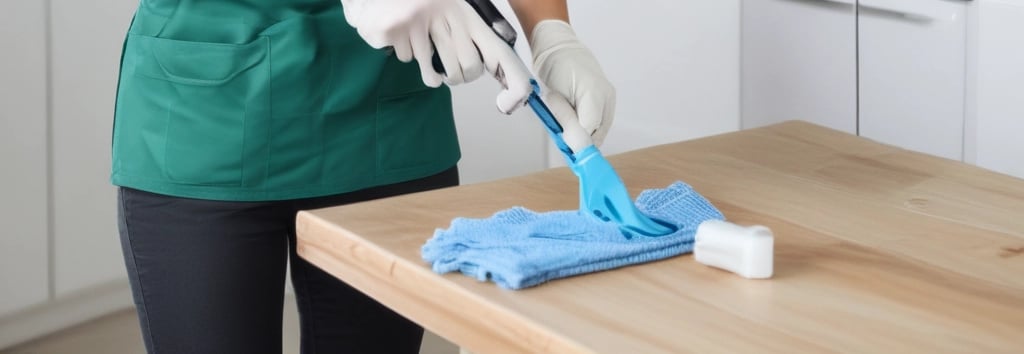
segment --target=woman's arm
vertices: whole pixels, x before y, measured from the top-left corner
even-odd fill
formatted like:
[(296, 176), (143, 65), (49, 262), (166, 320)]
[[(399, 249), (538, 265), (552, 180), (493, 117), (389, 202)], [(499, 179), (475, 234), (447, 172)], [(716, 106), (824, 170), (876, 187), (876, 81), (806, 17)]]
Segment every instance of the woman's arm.
[[(533, 56), (533, 70), (548, 89), (545, 94), (545, 101), (560, 122), (578, 121), (583, 131), (588, 133), (594, 144), (601, 145), (614, 119), (615, 106), (615, 90), (612, 84), (605, 76), (596, 58), (578, 38), (568, 22), (567, 0), (509, 0), (527, 37)], [(592, 143), (585, 138), (572, 141), (566, 140), (575, 151)]]
[(566, 0), (509, 0), (510, 5), (518, 18), (528, 41), (530, 41), (535, 25), (540, 22), (547, 19), (557, 19), (569, 23), (568, 9)]

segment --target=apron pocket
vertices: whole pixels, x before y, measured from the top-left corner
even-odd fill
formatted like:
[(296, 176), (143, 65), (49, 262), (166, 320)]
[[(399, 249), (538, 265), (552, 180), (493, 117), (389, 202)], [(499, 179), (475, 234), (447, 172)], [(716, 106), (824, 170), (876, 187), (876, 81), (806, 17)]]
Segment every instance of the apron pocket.
[(134, 84), (145, 93), (144, 113), (153, 117), (166, 117), (163, 158), (165, 177), (178, 183), (209, 185), (242, 185), (247, 145), (249, 149), (265, 144), (266, 132), (258, 132), (256, 127), (266, 127), (269, 115), (269, 90), (270, 70), (267, 55), (270, 41), (265, 36), (245, 44), (229, 44), (185, 41), (133, 35), (129, 39), (135, 51)]
[(396, 96), (378, 98), (376, 133), (377, 149), (377, 175), (402, 172), (422, 168), (447, 161), (457, 154), (459, 147), (452, 112), (450, 93), (445, 89), (427, 89)]

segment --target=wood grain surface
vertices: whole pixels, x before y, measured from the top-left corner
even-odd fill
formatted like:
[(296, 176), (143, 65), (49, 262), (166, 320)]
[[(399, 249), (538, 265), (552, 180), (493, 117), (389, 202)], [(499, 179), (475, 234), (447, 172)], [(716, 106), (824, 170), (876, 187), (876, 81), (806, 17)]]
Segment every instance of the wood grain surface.
[(484, 217), (518, 204), (539, 211), (576, 208), (578, 188), (575, 177), (564, 167), (525, 176), (301, 213), (298, 218), (299, 254), (432, 331), (476, 353), (545, 353), (830, 352), (907, 353), (911, 352), (1024, 353), (1024, 181), (964, 164), (911, 152), (802, 122), (786, 123), (634, 151), (609, 158), (635, 197), (643, 189), (664, 187), (677, 180), (686, 181), (716, 205), (733, 223), (766, 225), (775, 232), (775, 276), (768, 280), (750, 280), (694, 262), (692, 255), (564, 279), (521, 291), (509, 291), (457, 274), (437, 275), (420, 258), (419, 249), (437, 228), (445, 228), (454, 217)]

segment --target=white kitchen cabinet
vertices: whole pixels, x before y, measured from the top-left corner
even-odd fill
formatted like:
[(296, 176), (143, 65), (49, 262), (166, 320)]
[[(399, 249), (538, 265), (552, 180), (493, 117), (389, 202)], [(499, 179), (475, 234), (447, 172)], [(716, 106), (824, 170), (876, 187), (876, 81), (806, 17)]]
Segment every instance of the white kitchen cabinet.
[(47, 141), (45, 7), (43, 2), (36, 0), (11, 0), (0, 2), (0, 96), (0, 161), (3, 165), (0, 174), (0, 224), (3, 230), (0, 239), (0, 317), (46, 302), (49, 296), (48, 209), (47, 172), (48, 148)]
[(59, 297), (96, 286), (126, 280), (125, 270), (117, 232), (115, 188), (109, 183), (110, 165), (110, 136), (122, 42), (138, 2), (119, 0), (87, 1), (51, 0), (52, 72), (53, 162), (55, 293)]
[(858, 16), (859, 134), (876, 141), (955, 160), (962, 160), (965, 92), (966, 1), (960, 0), (859, 0), (860, 10)]
[(795, 119), (804, 120), (850, 133), (857, 133), (857, 89), (856, 8), (853, 0), (744, 0), (742, 10), (741, 127), (750, 128)]
[[(4, 231), (0, 241), (0, 349), (132, 306), (117, 236), (113, 189), (108, 183), (111, 115), (106, 108), (112, 106), (116, 72), (121, 40), (136, 2), (130, 0), (91, 2), (88, 6), (72, 1), (15, 0), (0, 2), (0, 108), (0, 161), (4, 162), (0, 176), (0, 223)], [(124, 8), (119, 18), (103, 15)], [(115, 34), (108, 38), (113, 27), (118, 27)]]
[(969, 87), (965, 145), (965, 161), (1000, 172), (1024, 178), (1024, 78), (1024, 0), (976, 0), (969, 9), (970, 24), (975, 30), (968, 42), (975, 44), (970, 47), (967, 66), (970, 78)]
[(957, 160), (963, 159), (966, 82), (966, 0), (745, 0), (743, 10), (743, 111), (741, 120), (744, 127), (753, 127), (791, 119), (802, 119), (908, 149)]

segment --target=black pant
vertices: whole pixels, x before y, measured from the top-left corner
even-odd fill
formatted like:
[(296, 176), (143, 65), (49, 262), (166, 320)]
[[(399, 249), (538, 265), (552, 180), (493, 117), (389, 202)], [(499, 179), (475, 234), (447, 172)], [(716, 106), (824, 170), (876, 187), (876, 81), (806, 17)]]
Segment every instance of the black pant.
[(126, 188), (120, 188), (118, 205), (121, 242), (147, 351), (156, 354), (214, 353), (280, 353), (282, 346), (282, 320), (286, 263), (290, 257), (292, 278), (300, 314), (302, 353), (418, 353), (423, 332), (422, 328), (298, 257), (295, 251), (295, 219), (297, 211), (338, 205), (457, 185), (459, 172), (453, 168), (439, 174), (418, 180), (331, 196), (296, 200), (264, 202), (225, 202), (172, 197)]

